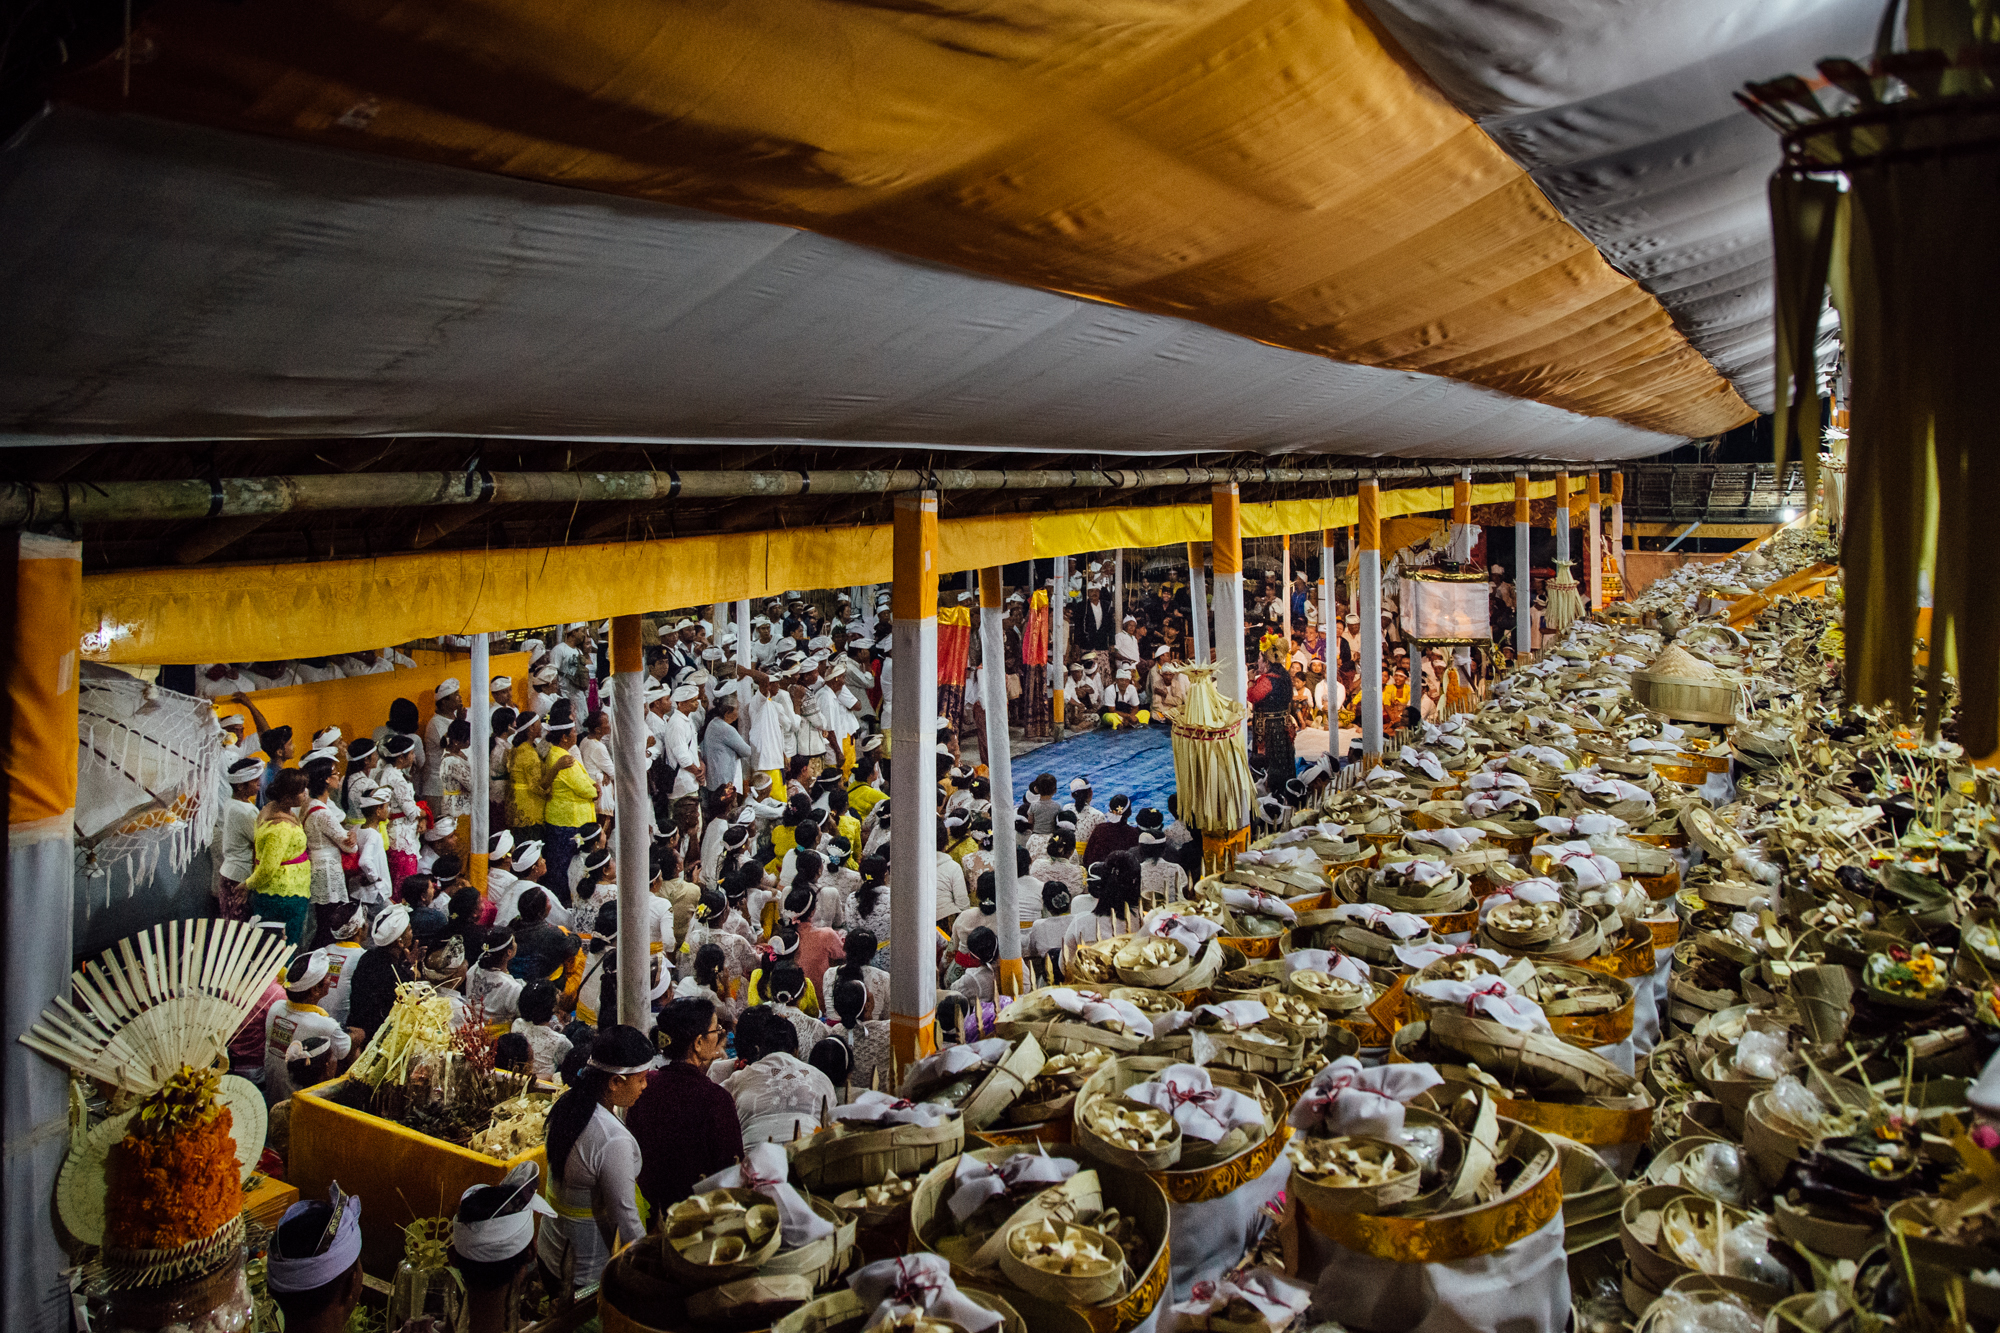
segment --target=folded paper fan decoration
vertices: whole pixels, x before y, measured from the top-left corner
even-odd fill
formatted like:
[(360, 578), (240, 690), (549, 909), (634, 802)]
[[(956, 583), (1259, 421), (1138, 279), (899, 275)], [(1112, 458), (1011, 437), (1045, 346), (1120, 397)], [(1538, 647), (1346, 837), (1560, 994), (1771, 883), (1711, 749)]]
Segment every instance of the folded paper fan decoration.
[(144, 1097), (157, 1091), (184, 1066), (205, 1070), (226, 1056), (227, 1045), (293, 950), (282, 938), (242, 922), (202, 919), (170, 922), (124, 940), (72, 973), (69, 996), (58, 996), (20, 1042), (82, 1074)]

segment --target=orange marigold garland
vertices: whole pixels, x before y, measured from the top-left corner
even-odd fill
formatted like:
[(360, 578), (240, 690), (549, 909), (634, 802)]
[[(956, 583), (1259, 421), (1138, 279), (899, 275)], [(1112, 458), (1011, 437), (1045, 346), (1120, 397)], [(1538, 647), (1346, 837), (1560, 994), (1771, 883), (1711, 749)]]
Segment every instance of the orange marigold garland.
[(219, 1074), (184, 1066), (160, 1090), (143, 1102), (128, 1134), (107, 1154), (106, 1171), (105, 1244), (120, 1250), (165, 1250), (207, 1239), (242, 1213), (243, 1195), (229, 1108), (218, 1099)]

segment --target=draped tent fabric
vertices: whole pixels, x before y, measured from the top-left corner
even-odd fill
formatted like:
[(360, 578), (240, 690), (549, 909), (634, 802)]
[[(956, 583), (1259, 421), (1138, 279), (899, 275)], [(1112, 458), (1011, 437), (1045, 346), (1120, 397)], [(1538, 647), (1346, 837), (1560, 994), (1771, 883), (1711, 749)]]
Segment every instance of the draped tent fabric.
[[(1744, 83), (1806, 68), (1825, 55), (1863, 56), (1872, 48), (1883, 0), (1679, 0), (1672, 4), (1634, 4), (1626, 0), (1539, 0), (1531, 6), (1499, 0), (1364, 0), (1383, 27), (1449, 98), (1482, 126), (1612, 264), (1657, 297), (1692, 344), (1760, 411), (1773, 408), (1771, 227), (1765, 189), (1781, 155), (1778, 139), (1732, 100)], [(1820, 336), (1830, 343), (1835, 324), (1829, 311)]]
[(125, 116), (58, 107), (0, 156), (0, 414), (0, 442), (436, 434), (649, 441), (785, 440), (1160, 454), (1242, 450), (1465, 458), (1532, 455), (1580, 460), (1651, 456), (1676, 439), (1430, 375), (1341, 364), (1190, 323), (983, 278), (792, 229), (468, 171)]
[[(81, 623), (85, 653), (95, 660), (134, 663), (178, 663), (326, 655), (441, 634), (459, 634), (765, 597), (792, 587), (882, 583), (891, 578), (892, 533), (887, 524), (528, 549), (428, 552), (302, 564), (193, 566), (84, 575)], [(937, 570), (950, 573), (1123, 546), (1147, 548), (1210, 540), (1211, 505), (1184, 505), (942, 520), (939, 525)], [(1243, 535), (1254, 537), (1337, 528), (1356, 521), (1357, 497), (1240, 505)], [(1451, 487), (1382, 491), (1380, 513), (1391, 516), (1450, 508)], [(1474, 500), (1488, 504), (1512, 486), (1473, 486)], [(1554, 482), (1534, 482), (1531, 495), (1550, 497)]]
[(142, 19), (148, 57), (122, 93), (123, 68), (103, 64), (64, 85), (65, 100), (777, 222), (1020, 283), (1194, 322), (1334, 360), (1442, 376), (1671, 436), (1707, 436), (1746, 420), (1752, 412), (1643, 288), (1611, 266), (1530, 179), (1348, 0), (950, 0), (920, 7), (818, 0), (729, 0), (698, 6), (654, 0), (345, 0), (305, 7), (268, 0), (161, 0)]

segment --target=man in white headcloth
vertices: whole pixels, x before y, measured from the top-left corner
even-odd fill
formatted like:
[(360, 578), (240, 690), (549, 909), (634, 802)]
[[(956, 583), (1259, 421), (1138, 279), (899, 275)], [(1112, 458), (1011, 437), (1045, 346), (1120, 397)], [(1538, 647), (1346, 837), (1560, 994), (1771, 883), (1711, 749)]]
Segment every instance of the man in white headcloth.
[(768, 617), (759, 615), (751, 620), (752, 636), (749, 646), (749, 658), (751, 665), (761, 668), (766, 667), (775, 655), (778, 646), (772, 636), (772, 624)]
[(360, 822), (351, 833), (357, 845), (357, 871), (346, 880), (349, 899), (371, 908), (389, 901), (392, 884), (392, 870), (387, 855), (386, 831), (380, 822), (395, 795), (388, 786), (374, 783), (372, 778), (351, 790), (355, 805), (353, 817)]
[(342, 1333), (365, 1290), (362, 1264), (361, 1199), (343, 1194), (336, 1182), (330, 1188), (328, 1200), (301, 1201), (287, 1208), (266, 1250), (266, 1286), (279, 1309), (287, 1333)]
[(855, 757), (852, 738), (862, 729), (856, 713), (861, 703), (846, 682), (846, 658), (842, 656), (823, 665), (812, 691), (810, 705), (834, 752), (840, 754), (842, 775), (851, 771)]
[(557, 670), (551, 665), (545, 665), (531, 672), (525, 710), (546, 716), (558, 697), (554, 690), (557, 680)]
[(458, 680), (448, 677), (436, 686), (434, 692), (434, 712), (423, 733), (423, 753), (419, 761), (419, 792), (434, 812), (442, 808), (442, 763), (445, 735), (452, 723), (465, 716), (466, 710)]
[(287, 999), (271, 1006), (266, 1015), (264, 1089), (268, 1103), (285, 1100), (292, 1092), (287, 1072), (287, 1052), (294, 1041), (321, 1036), (332, 1042), (337, 1061), (345, 1062), (354, 1048), (350, 1033), (319, 1004), (333, 986), (327, 951), (321, 950), (294, 955), (279, 977)]
[(235, 759), (224, 772), (232, 794), (219, 810), (211, 840), (211, 860), (216, 876), (215, 895), (220, 913), (225, 919), (247, 920), (248, 893), (242, 886), (255, 866), (255, 832), (258, 819), (257, 797), (264, 771), (264, 762), (251, 756)]
[(673, 710), (669, 715), (662, 740), (665, 763), (678, 770), (668, 797), (674, 800), (698, 793), (704, 772), (694, 714), (701, 708), (700, 687), (684, 684), (674, 689), (671, 696)]
[(791, 673), (782, 667), (757, 679), (758, 689), (750, 701), (750, 743), (754, 752), (749, 761), (755, 770), (770, 774), (782, 793), (783, 772), (792, 752), (791, 741), (795, 715), (787, 683)]
[(589, 643), (589, 625), (577, 621), (566, 626), (561, 640), (551, 652), (551, 663), (556, 671), (556, 686), (561, 695), (571, 701), (574, 717), (580, 721), (588, 712), (587, 703), (591, 672), (591, 662), (585, 646)]
[(1122, 617), (1121, 627), (1115, 637), (1113, 647), (1117, 665), (1137, 668), (1140, 658), (1140, 649), (1138, 639), (1139, 624), (1135, 615), (1127, 614)]
[(473, 1186), (464, 1191), (452, 1222), (450, 1256), (466, 1287), (466, 1333), (497, 1333), (510, 1326), (509, 1296), (514, 1292), (516, 1275), (533, 1259), (537, 1217), (556, 1218), (556, 1212), (539, 1191), (540, 1167), (524, 1161), (497, 1184)]
[(490, 706), (513, 708), (513, 681), (511, 677), (503, 675), (492, 676), (489, 685)]

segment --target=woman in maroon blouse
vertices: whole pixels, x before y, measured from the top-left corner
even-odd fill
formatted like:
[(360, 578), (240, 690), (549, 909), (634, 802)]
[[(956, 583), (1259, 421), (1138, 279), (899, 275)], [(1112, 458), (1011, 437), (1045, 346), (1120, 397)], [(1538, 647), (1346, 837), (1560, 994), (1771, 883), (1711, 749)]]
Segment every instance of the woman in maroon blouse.
[(655, 1039), (670, 1063), (650, 1075), (646, 1090), (626, 1114), (626, 1126), (639, 1143), (643, 1158), (638, 1184), (655, 1216), (676, 1202), (692, 1196), (694, 1183), (737, 1163), (743, 1152), (740, 1123), (733, 1098), (709, 1078), (706, 1068), (724, 1054), (724, 1032), (717, 1009), (707, 998), (691, 996), (673, 1000), (659, 1013)]

